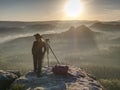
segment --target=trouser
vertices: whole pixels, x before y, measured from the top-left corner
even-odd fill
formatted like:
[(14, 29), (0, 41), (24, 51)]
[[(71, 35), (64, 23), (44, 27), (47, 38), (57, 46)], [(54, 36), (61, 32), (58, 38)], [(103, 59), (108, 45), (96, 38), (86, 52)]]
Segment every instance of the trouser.
[(37, 72), (37, 74), (41, 74), (42, 66), (42, 60), (43, 62), (42, 58), (43, 60), (43, 55), (33, 55), (33, 60), (34, 68), (34, 72)]

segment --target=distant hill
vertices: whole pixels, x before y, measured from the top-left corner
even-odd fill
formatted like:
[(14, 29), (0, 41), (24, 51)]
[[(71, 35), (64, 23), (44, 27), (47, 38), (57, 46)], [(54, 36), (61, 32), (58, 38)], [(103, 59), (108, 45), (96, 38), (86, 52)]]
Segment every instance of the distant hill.
[(98, 23), (94, 23), (94, 24), (90, 26), (90, 28), (98, 30), (109, 31), (120, 31), (120, 24), (116, 24), (108, 23), (96, 22)]
[(31, 26), (37, 26), (38, 27), (40, 25), (45, 25), (45, 24), (49, 26), (50, 25), (57, 26), (55, 27), (62, 28), (67, 28), (71, 26), (71, 25), (78, 26), (82, 24), (86, 25), (90, 25), (96, 22), (97, 21), (89, 21), (85, 20), (87, 21), (83, 20), (67, 20), (65, 21), (55, 20), (53, 21), (32, 21), (34, 22), (30, 21), (32, 22), (17, 21), (0, 21), (0, 27), (24, 27), (28, 26), (26, 27)]
[(0, 34), (4, 34), (5, 32), (5, 34), (14, 33), (20, 33), (24, 31), (22, 28), (18, 27), (0, 27)]
[(110, 21), (106, 23), (115, 24), (120, 24), (120, 20), (116, 20), (118, 21)]
[(41, 30), (39, 29), (48, 30), (53, 29), (57, 26), (50, 24), (34, 24), (33, 25), (29, 25), (25, 26), (29, 29), (37, 30), (35, 29)]
[(70, 37), (68, 36), (72, 37), (74, 36), (77, 37), (85, 36), (83, 37), (88, 36), (85, 34), (91, 35), (95, 33), (87, 27), (88, 26), (82, 25), (76, 28), (72, 26), (71, 26), (68, 31), (61, 33), (62, 34), (67, 37), (67, 36)]
[(69, 41), (72, 43), (71, 46), (75, 43), (75, 44), (79, 45), (79, 47), (75, 46), (76, 47), (79, 49), (79, 48), (83, 49), (87, 48), (85, 49), (91, 49), (92, 47), (92, 49), (97, 47), (94, 37), (94, 32), (87, 27), (88, 26), (82, 25), (76, 28), (72, 26), (68, 31), (61, 33), (61, 37), (64, 39), (68, 39), (66, 40)]

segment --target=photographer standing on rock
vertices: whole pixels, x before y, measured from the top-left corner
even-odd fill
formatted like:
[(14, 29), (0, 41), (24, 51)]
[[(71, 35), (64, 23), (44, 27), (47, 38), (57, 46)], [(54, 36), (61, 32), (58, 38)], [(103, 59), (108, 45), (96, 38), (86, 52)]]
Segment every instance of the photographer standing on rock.
[(41, 75), (42, 68), (42, 64), (43, 60), (46, 50), (46, 44), (41, 35), (39, 34), (35, 34), (34, 36), (36, 40), (36, 41), (33, 42), (32, 50), (33, 60), (34, 68), (34, 72), (36, 72), (38, 77)]

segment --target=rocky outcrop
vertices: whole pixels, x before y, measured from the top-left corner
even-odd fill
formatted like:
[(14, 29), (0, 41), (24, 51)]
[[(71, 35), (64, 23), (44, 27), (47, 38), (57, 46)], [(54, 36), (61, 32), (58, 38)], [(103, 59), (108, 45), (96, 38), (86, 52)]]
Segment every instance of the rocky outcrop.
[[(97, 49), (97, 43), (96, 45), (95, 35), (94, 31), (93, 31), (86, 26), (85, 25), (81, 25), (81, 26), (74, 28), (76, 27), (72, 27), (67, 31), (60, 34), (62, 39), (61, 41), (63, 40), (67, 40), (65, 41), (68, 42), (68, 43), (66, 43), (66, 47), (63, 48), (69, 48), (67, 47), (72, 48), (78, 49), (79, 47), (79, 50), (88, 50), (86, 51), (93, 49), (91, 50), (96, 49)], [(68, 44), (69, 43), (69, 46)]]
[(85, 25), (81, 25), (81, 26), (74, 28), (76, 27), (71, 26), (68, 31), (61, 33), (64, 37), (67, 37), (72, 38), (70, 37), (74, 38), (72, 37), (79, 38), (83, 38), (81, 37), (85, 38), (89, 38), (92, 37), (93, 39), (94, 32), (86, 26)]
[(68, 74), (64, 76), (62, 75), (56, 75), (52, 73), (54, 72), (51, 72), (51, 67), (48, 68), (48, 67), (43, 68), (43, 72), (41, 77), (38, 78), (35, 73), (31, 71), (26, 74), (23, 76), (14, 81), (13, 85), (10, 87), (12, 88), (16, 86), (17, 85), (23, 85), (24, 87), (24, 89), (22, 90), (103, 90), (101, 84), (97, 81), (96, 81), (95, 77), (92, 77), (94, 76), (88, 74), (84, 71), (79, 68), (74, 67), (70, 66), (72, 67), (69, 67), (69, 72)]
[(95, 23), (89, 27), (92, 29), (103, 31), (113, 31), (111, 32), (116, 31), (120, 31), (120, 25), (118, 24), (105, 23), (101, 22), (96, 22), (98, 23)]
[(4, 90), (9, 87), (12, 82), (19, 77), (20, 77), (20, 72), (18, 71), (11, 71), (13, 70), (6, 71), (0, 70), (0, 90)]

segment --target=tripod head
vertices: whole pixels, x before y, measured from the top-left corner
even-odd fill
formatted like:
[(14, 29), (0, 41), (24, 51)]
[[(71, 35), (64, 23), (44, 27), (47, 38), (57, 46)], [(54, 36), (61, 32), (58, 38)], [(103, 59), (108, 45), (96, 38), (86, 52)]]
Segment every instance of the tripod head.
[(50, 42), (50, 39), (45, 39), (46, 43)]

